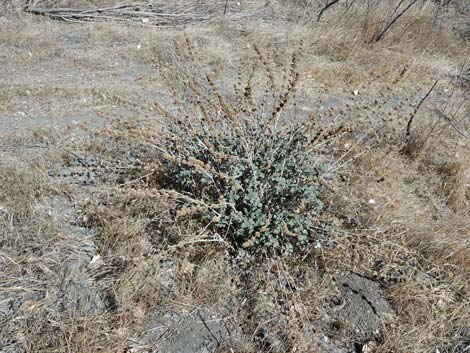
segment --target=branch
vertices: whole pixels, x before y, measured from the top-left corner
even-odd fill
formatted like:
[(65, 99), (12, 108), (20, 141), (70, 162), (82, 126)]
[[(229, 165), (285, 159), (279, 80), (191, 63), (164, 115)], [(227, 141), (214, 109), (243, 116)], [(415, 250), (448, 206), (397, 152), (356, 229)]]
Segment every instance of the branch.
[(469, 140), (470, 140), (470, 137), (466, 135), (463, 131), (459, 129), (451, 119), (450, 117), (445, 114), (442, 110), (438, 109), (436, 111), (439, 116), (446, 120), (453, 129), (459, 134), (465, 138)]
[[(170, 8), (159, 8), (159, 12), (148, 4), (126, 4), (117, 6), (98, 8), (45, 8), (28, 6), (23, 9), (23, 11), (31, 14), (45, 16), (57, 20), (73, 22), (100, 21), (110, 20), (117, 21), (124, 21), (145, 26), (172, 26), (185, 25), (189, 23), (209, 21), (214, 15), (206, 13), (196, 13), (192, 14), (182, 9), (173, 13)], [(239, 20), (245, 17), (254, 17), (261, 13), (264, 9), (259, 9), (253, 12), (228, 14), (227, 16), (234, 20)], [(228, 0), (225, 1), (224, 15), (228, 12)]]
[(378, 42), (391, 27), (399, 18), (415, 4), (416, 4), (418, 0), (414, 0), (406, 7), (394, 18), (392, 20), (389, 24), (385, 26), (385, 27), (380, 34), (376, 37), (375, 41)]
[(436, 80), (432, 86), (418, 104), (411, 115), (407, 123), (406, 129), (405, 140), (406, 148), (405, 146), (405, 151), (408, 151), (411, 138), (411, 126), (418, 111), (424, 102), (428, 97), (436, 86), (438, 82), (438, 80)]
[(331, 2), (326, 4), (326, 6), (322, 8), (318, 15), (317, 20), (317, 22), (319, 22), (322, 15), (326, 10), (340, 1), (341, 0), (334, 0)]

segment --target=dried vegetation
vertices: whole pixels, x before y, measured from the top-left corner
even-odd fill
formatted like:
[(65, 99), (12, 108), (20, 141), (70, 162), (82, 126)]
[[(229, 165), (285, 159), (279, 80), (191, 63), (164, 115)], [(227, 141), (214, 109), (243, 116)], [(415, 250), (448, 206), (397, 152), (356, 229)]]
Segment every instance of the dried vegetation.
[[(470, 167), (468, 90), (465, 79), (468, 66), (468, 43), (454, 23), (461, 23), (460, 2), (445, 7), (443, 2), (425, 1), (377, 2), (340, 1), (317, 16), (322, 7), (314, 1), (298, 1), (270, 5), (279, 16), (248, 23), (242, 33), (222, 21), (179, 33), (158, 32), (153, 38), (166, 38), (167, 44), (150, 44), (150, 38), (142, 39), (151, 49), (124, 57), (129, 63), (136, 57), (151, 70), (139, 93), (155, 83), (162, 91), (155, 102), (130, 92), (96, 86), (93, 96), (120, 109), (123, 116), (95, 129), (91, 127), (27, 136), (5, 135), (0, 146), (0, 341), (7, 353), (13, 346), (20, 352), (153, 352), (162, 341), (151, 334), (162, 324), (160, 313), (197, 312), (204, 325), (208, 325), (200, 312), (212, 312), (214, 321), (221, 317), (232, 333), (222, 341), (214, 336), (216, 352), (467, 352), (470, 348), (470, 262)], [(377, 283), (393, 314), (380, 316), (380, 325), (369, 332), (341, 314), (348, 301), (343, 275), (353, 273)], [(78, 162), (98, 175), (91, 188), (73, 186), (56, 171)], [(93, 42), (105, 42), (94, 26), (86, 47), (91, 51)], [(89, 235), (78, 240), (69, 227), (71, 223)], [(6, 88), (0, 92), (1, 101), (10, 102), (14, 91)], [(361, 298), (376, 312), (378, 305), (364, 293)], [(111, 27), (105, 29), (122, 39), (122, 29)], [(51, 93), (50, 100), (68, 100), (67, 96)], [(408, 4), (412, 4), (388, 29), (383, 31)], [(107, 114), (102, 104), (95, 109), (100, 116)], [(407, 136), (407, 123), (414, 118)]]

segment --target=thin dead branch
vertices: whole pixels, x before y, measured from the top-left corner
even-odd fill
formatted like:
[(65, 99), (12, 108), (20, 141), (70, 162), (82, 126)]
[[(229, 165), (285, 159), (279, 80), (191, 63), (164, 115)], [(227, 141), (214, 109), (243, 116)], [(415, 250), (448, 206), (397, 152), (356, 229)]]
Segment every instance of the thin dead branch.
[(432, 86), (424, 96), (419, 102), (408, 120), (406, 128), (405, 141), (406, 146), (405, 147), (405, 151), (409, 151), (409, 149), (411, 138), (411, 127), (415, 117), (420, 108), (425, 101), (434, 89), (439, 81), (437, 79)]
[(449, 123), (450, 126), (461, 136), (465, 138), (470, 140), (470, 137), (467, 135), (457, 126), (456, 125), (449, 116), (444, 113), (445, 112), (439, 109), (436, 109), (435, 112), (442, 118)]
[(149, 25), (165, 25), (172, 24), (179, 25), (188, 23), (199, 22), (208, 20), (211, 16), (170, 13), (162, 13), (156, 12), (150, 7), (145, 8), (135, 5), (122, 5), (113, 7), (90, 9), (58, 8), (47, 9), (45, 8), (28, 8), (23, 11), (36, 15), (46, 16), (52, 19), (67, 21), (93, 21), (116, 20), (125, 20), (138, 22)]
[(412, 7), (412, 6), (416, 4), (418, 0), (413, 0), (409, 4), (388, 23), (375, 39), (375, 43), (376, 42), (380, 41), (385, 34), (400, 17)]
[[(214, 11), (209, 11), (205, 13), (199, 13), (189, 12), (187, 8), (183, 9), (156, 7), (149, 4), (126, 4), (102, 8), (51, 8), (25, 7), (23, 11), (30, 14), (48, 17), (52, 19), (70, 22), (88, 22), (117, 21), (124, 21), (145, 26), (178, 26), (207, 21), (215, 17), (220, 11), (219, 7)], [(237, 20), (247, 17), (259, 15), (260, 10), (256, 10), (252, 12), (230, 14), (230, 18)], [(222, 13), (226, 14), (227, 10), (225, 7)]]
[(334, 0), (328, 3), (323, 7), (319, 13), (317, 18), (317, 22), (319, 22), (323, 13), (327, 10), (332, 6), (339, 2), (341, 0)]

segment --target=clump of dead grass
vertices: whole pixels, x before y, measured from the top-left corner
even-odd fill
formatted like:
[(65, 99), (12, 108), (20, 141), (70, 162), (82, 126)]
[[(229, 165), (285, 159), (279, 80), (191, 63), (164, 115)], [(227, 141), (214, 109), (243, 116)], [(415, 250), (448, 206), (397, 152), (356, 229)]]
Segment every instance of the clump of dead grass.
[[(386, 286), (389, 299), (397, 312), (397, 319), (387, 324), (389, 329), (382, 343), (382, 349), (424, 352), (433, 349), (450, 352), (465, 346), (466, 338), (461, 334), (468, 311), (468, 275), (468, 246), (464, 239), (468, 234), (469, 199), (467, 190), (468, 180), (468, 152), (461, 150), (460, 144), (466, 144), (465, 139), (448, 122), (436, 117), (419, 123), (414, 131), (415, 137), (421, 140), (432, 139), (432, 143), (417, 144), (413, 156), (399, 154), (400, 136), (377, 149), (373, 149), (357, 159), (358, 177), (349, 180), (354, 193), (350, 194), (347, 208), (355, 207), (351, 200), (363, 199), (362, 207), (357, 212), (365, 212), (370, 216), (366, 219), (355, 216), (353, 225), (356, 230), (359, 223), (368, 228), (357, 237), (350, 231), (348, 236), (339, 236), (337, 241), (340, 248), (346, 246), (345, 252), (352, 255), (346, 263), (332, 252), (328, 257), (327, 266), (335, 267), (343, 263), (344, 268), (353, 268), (378, 280)], [(342, 219), (347, 215), (345, 225), (351, 226), (350, 218), (355, 215), (350, 212), (339, 212)], [(459, 115), (453, 117), (462, 133), (466, 131)]]
[(48, 21), (36, 20), (28, 18), (11, 18), (9, 17), (1, 20), (5, 22), (0, 27), (0, 35), (2, 38), (2, 46), (5, 45), (5, 49), (11, 59), (16, 62), (29, 63), (33, 64), (41, 61), (55, 57), (60, 57), (64, 51), (58, 40), (58, 27), (54, 22)]
[[(63, 264), (74, 250), (74, 243), (67, 240), (65, 236), (60, 234), (61, 224), (55, 213), (49, 213), (43, 204), (45, 200), (70, 196), (69, 190), (61, 185), (52, 183), (47, 175), (47, 166), (55, 159), (33, 143), (38, 143), (41, 137), (39, 131), (34, 137), (18, 136), (5, 137), (4, 142), (23, 142), (16, 146), (12, 143), (12, 149), (17, 151), (15, 157), (2, 145), (0, 168), (0, 276), (2, 284), (2, 299), (13, 304), (0, 317), (0, 341), (3, 348), (20, 349), (25, 352), (36, 352), (47, 347), (62, 347), (61, 349), (73, 351), (98, 351), (97, 345), (91, 342), (97, 331), (103, 327), (103, 321), (77, 317), (76, 313), (51, 310), (51, 304), (46, 293), (52, 293), (60, 287), (60, 278)], [(28, 153), (19, 152), (22, 148), (33, 150)]]

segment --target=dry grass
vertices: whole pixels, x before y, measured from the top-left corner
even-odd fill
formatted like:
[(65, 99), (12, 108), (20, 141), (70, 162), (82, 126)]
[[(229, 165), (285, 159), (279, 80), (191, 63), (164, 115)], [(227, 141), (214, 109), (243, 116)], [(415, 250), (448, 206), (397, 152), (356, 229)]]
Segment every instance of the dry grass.
[[(355, 2), (345, 15), (343, 4), (331, 7), (316, 25), (319, 4), (314, 1), (299, 1), (286, 4), (271, 3), (276, 12), (270, 20), (249, 21), (241, 27), (223, 21), (180, 31), (130, 28), (114, 24), (70, 25), (28, 18), (0, 20), (0, 65), (5, 61), (7, 76), (0, 74), (0, 111), (7, 127), (15, 125), (7, 119), (21, 109), (34, 117), (36, 112), (56, 118), (43, 123), (50, 125), (80, 113), (123, 117), (116, 122), (99, 121), (100, 127), (44, 130), (29, 134), (24, 125), (1, 135), (0, 159), (0, 346), (10, 344), (25, 352), (152, 352), (152, 341), (146, 338), (156, 312), (178, 313), (202, 308), (226, 319), (235, 333), (217, 352), (322, 352), (331, 348), (326, 342), (347, 351), (361, 346), (365, 338), (335, 316), (332, 303), (338, 298), (337, 278), (350, 270), (377, 281), (395, 313), (374, 336), (379, 352), (466, 352), (469, 348), (470, 247), (470, 166), (467, 91), (458, 79), (469, 46), (453, 33), (454, 10), (442, 12), (430, 1), (420, 2), (396, 22), (378, 43), (370, 42), (393, 12), (391, 1), (381, 1), (381, 7), (367, 9), (363, 2)], [(270, 72), (270, 62), (278, 64), (302, 42), (302, 55), (297, 65), (299, 77), (295, 100), (299, 118), (313, 112), (319, 127), (332, 122), (346, 122), (350, 129), (320, 148), (331, 172), (324, 175), (322, 222), (329, 225), (328, 239), (306, 254), (284, 257), (235, 251), (232, 244), (194, 217), (184, 217), (175, 222), (175, 199), (166, 193), (154, 193), (162, 157), (148, 144), (157, 145), (165, 123), (163, 106), (173, 118), (181, 113), (173, 100), (181, 99), (184, 108), (193, 97), (206, 95), (211, 114), (237, 107), (223, 102), (237, 99), (231, 88), (238, 83), (236, 67), (259, 66), (262, 70), (252, 83), (271, 82), (271, 75), (282, 81), (282, 73)], [(99, 159), (96, 183), (91, 187), (81, 187), (51, 171), (74, 168), (77, 157)], [(415, 117), (412, 132), (413, 150), (403, 155), (406, 123), (415, 106), (437, 78), (440, 82)], [(172, 41), (190, 38), (197, 53), (194, 58), (178, 55)], [(61, 34), (68, 31), (85, 33), (79, 48), (64, 48)], [(264, 64), (251, 44), (260, 43), (269, 60)], [(196, 75), (202, 70), (213, 73), (215, 86)], [(78, 238), (73, 226), (94, 235)], [(16, 303), (4, 314), (3, 302), (12, 300)], [(11, 85), (10, 73), (15, 73), (18, 83)], [(189, 77), (177, 78), (184, 68)], [(89, 297), (80, 297), (85, 286)], [(187, 96), (174, 95), (179, 89)], [(284, 112), (289, 117), (294, 106)]]

